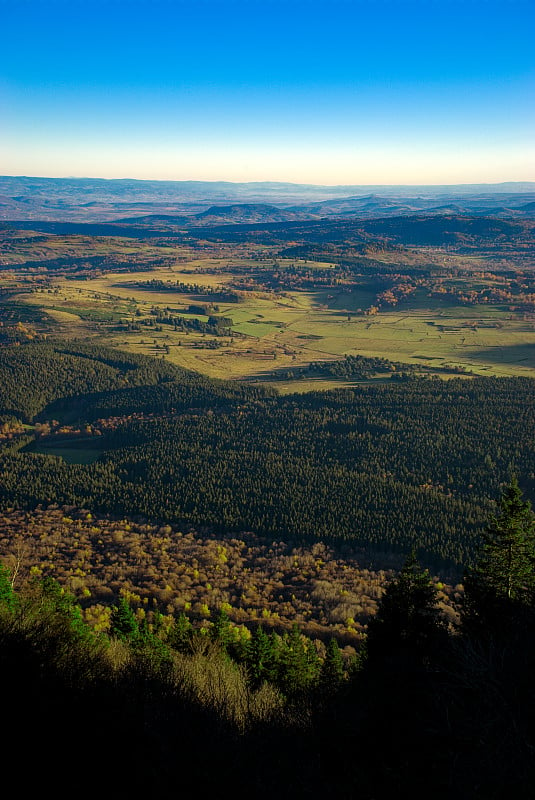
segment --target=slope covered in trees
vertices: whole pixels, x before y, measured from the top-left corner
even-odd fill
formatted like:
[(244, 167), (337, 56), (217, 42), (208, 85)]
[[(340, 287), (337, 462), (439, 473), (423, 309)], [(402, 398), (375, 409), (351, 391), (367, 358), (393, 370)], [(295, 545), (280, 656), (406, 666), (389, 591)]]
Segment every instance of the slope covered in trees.
[[(334, 634), (340, 642), (358, 648), (370, 617), (375, 613), (383, 587), (402, 560), (399, 556), (376, 566), (367, 551), (347, 546), (336, 551), (319, 542), (302, 543), (261, 538), (250, 533), (216, 538), (194, 530), (95, 515), (84, 509), (69, 507), (50, 507), (29, 512), (14, 511), (0, 513), (0, 558), (20, 574), (36, 574), (55, 578), (73, 594), (82, 607), (85, 619), (105, 628), (109, 621), (108, 607), (120, 592), (127, 593), (134, 608), (151, 620), (155, 602), (163, 615), (185, 612), (199, 625), (209, 625), (218, 609), (223, 608), (234, 625), (249, 627), (261, 621), (266, 630), (288, 631), (295, 622), (306, 635), (325, 641)], [(441, 585), (440, 599), (445, 616), (455, 619), (460, 587)]]
[[(79, 778), (81, 766), (87, 764), (85, 787), (96, 791), (103, 778), (87, 763), (104, 732), (113, 729), (113, 754), (106, 776), (107, 790), (154, 798), (180, 789), (204, 796), (231, 785), (234, 797), (361, 797), (367, 800), (397, 796), (463, 797), (470, 800), (532, 797), (535, 778), (532, 674), (535, 656), (531, 633), (535, 616), (535, 516), (513, 481), (503, 492), (498, 514), (487, 523), (487, 539), (475, 570), (486, 591), (469, 599), (470, 609), (486, 614), (485, 626), (473, 626), (465, 614), (459, 627), (446, 627), (429, 573), (411, 556), (389, 583), (381, 599), (367, 641), (358, 658), (344, 659), (334, 638), (319, 652), (296, 626), (282, 636), (267, 634), (259, 624), (245, 642), (236, 639), (223, 609), (203, 632), (194, 630), (184, 613), (170, 620), (154, 614), (151, 624), (135, 613), (124, 594), (113, 603), (108, 630), (103, 634), (84, 623), (77, 601), (50, 578), (19, 582), (5, 566), (0, 567), (0, 676), (18, 702), (3, 752), (17, 775), (28, 760), (28, 749), (20, 746), (22, 739), (31, 746), (32, 766), (24, 785), (37, 790), (46, 771), (57, 770), (69, 782)], [(532, 569), (523, 572), (522, 616), (516, 615), (518, 597), (502, 589), (511, 542), (527, 557)], [(487, 613), (498, 601), (514, 625), (506, 625)], [(76, 729), (64, 735), (67, 720), (76, 720)], [(511, 561), (510, 579), (518, 574)]]
[[(5, 377), (1, 408), (15, 416), (76, 425), (77, 447), (95, 447), (97, 433), (100, 458), (92, 464), (69, 464), (54, 456), (3, 448), (1, 462), (0, 499), (4, 507), (59, 503), (177, 523), (187, 522), (226, 534), (245, 530), (283, 539), (345, 541), (386, 551), (406, 552), (416, 545), (430, 563), (447, 562), (460, 568), (472, 560), (484, 522), (501, 484), (514, 470), (523, 476), (523, 486), (530, 493), (534, 480), (532, 453), (535, 449), (534, 382), (529, 379), (482, 378), (449, 380), (414, 379), (346, 390), (280, 397), (272, 390), (224, 381), (214, 382), (161, 361), (73, 344), (69, 347), (31, 345), (6, 348), (2, 373)], [(61, 445), (70, 435), (63, 427), (38, 440), (48, 453), (61, 455)], [(42, 377), (43, 362), (51, 368), (47, 386)]]
[[(161, 360), (76, 341), (68, 343), (42, 343), (0, 348), (0, 414), (12, 414), (31, 422), (48, 406), (47, 419), (54, 413), (60, 415), (62, 420), (76, 409), (79, 417), (90, 401), (93, 407), (103, 408), (105, 401), (101, 398), (113, 398), (108, 403), (111, 412), (119, 413), (124, 409), (143, 410), (153, 402), (157, 411), (158, 390), (148, 388), (167, 383), (168, 394), (176, 390), (169, 403), (186, 402), (191, 399), (215, 402), (222, 397), (241, 397), (244, 392), (239, 386), (211, 380)], [(138, 389), (132, 404), (127, 401), (134, 389)], [(253, 396), (259, 392), (253, 389), (249, 393)], [(148, 399), (143, 400), (144, 392)]]

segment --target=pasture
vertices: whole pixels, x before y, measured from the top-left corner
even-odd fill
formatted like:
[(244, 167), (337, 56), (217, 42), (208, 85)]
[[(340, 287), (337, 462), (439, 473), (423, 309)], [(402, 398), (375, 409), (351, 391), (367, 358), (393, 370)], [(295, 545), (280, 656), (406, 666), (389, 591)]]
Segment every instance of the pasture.
[[(11, 297), (14, 302), (45, 311), (57, 326), (55, 332), (62, 336), (85, 336), (135, 352), (156, 356), (212, 377), (275, 382), (283, 391), (295, 383), (295, 389), (330, 388), (334, 381), (276, 381), (277, 373), (308, 365), (312, 361), (330, 360), (349, 355), (386, 358), (392, 361), (440, 369), (442, 377), (460, 368), (478, 375), (533, 376), (535, 368), (535, 318), (497, 305), (456, 305), (416, 293), (392, 309), (369, 312), (375, 296), (369, 285), (308, 290), (280, 291), (252, 289), (240, 291), (240, 303), (216, 301), (216, 315), (232, 319), (231, 335), (214, 337), (207, 333), (179, 330), (169, 324), (154, 324), (154, 316), (160, 312), (205, 321), (209, 317), (191, 314), (190, 304), (211, 302), (209, 295), (174, 292), (170, 284), (196, 284), (212, 292), (236, 287), (245, 267), (259, 268), (258, 261), (210, 257), (139, 272), (111, 272), (82, 280), (49, 277), (49, 286)], [(169, 288), (159, 292), (142, 285), (151, 281), (163, 281)]]

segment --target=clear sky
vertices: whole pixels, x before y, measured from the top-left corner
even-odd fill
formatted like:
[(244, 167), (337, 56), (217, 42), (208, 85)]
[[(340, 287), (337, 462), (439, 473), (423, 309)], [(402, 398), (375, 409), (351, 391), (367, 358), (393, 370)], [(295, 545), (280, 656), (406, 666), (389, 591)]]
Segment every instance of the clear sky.
[(535, 0), (165, 0), (0, 0), (0, 174), (185, 180), (276, 181), (328, 184), (441, 184), (535, 180)]

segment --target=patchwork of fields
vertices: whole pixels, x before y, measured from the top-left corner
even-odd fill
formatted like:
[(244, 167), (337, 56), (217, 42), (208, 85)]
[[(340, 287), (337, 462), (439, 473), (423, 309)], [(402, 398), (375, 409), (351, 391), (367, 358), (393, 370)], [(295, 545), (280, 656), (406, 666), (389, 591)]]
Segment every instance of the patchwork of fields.
[[(200, 285), (212, 291), (232, 285), (236, 277), (226, 259), (195, 260), (189, 263), (138, 273), (109, 273), (85, 280), (49, 279), (49, 287), (13, 295), (11, 300), (39, 308), (54, 321), (55, 332), (62, 336), (87, 336), (135, 352), (159, 356), (212, 377), (270, 381), (282, 371), (348, 355), (378, 356), (397, 362), (431, 367), (452, 368), (452, 375), (459, 367), (475, 374), (531, 376), (535, 367), (535, 315), (512, 313), (507, 307), (496, 305), (454, 306), (420, 295), (411, 296), (398, 307), (371, 314), (367, 311), (373, 303), (373, 293), (368, 288), (290, 291), (280, 292), (253, 290), (240, 292), (240, 303), (218, 303), (218, 315), (233, 320), (230, 335), (218, 337), (216, 341), (208, 334), (177, 330), (171, 325), (143, 325), (156, 311), (191, 316), (188, 310), (196, 298), (191, 294), (173, 290), (157, 291), (142, 286), (150, 281)], [(329, 388), (333, 383), (314, 380), (313, 388)], [(310, 383), (301, 379), (293, 388), (306, 389)], [(195, 314), (197, 320), (207, 322), (209, 315)], [(247, 261), (232, 266), (250, 266)], [(288, 381), (279, 387), (288, 391)]]

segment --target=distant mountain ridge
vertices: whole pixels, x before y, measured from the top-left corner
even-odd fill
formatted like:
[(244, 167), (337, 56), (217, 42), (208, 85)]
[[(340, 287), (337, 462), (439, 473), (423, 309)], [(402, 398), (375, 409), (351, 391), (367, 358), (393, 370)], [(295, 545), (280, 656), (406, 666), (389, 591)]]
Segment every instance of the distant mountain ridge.
[(319, 246), (326, 241), (333, 243), (387, 240), (409, 246), (481, 246), (495, 243), (497, 239), (514, 244), (522, 241), (532, 246), (535, 227), (535, 218), (442, 213), (430, 214), (421, 212), (417, 214), (396, 214), (364, 218), (355, 216), (261, 222), (229, 221), (218, 221), (212, 216), (195, 215), (189, 218), (181, 217), (149, 215), (133, 220), (102, 222), (79, 222), (68, 220), (62, 222), (42, 220), (7, 222), (0, 221), (0, 231), (13, 228), (62, 235), (107, 236), (133, 238), (167, 238), (181, 240), (197, 239), (230, 243), (247, 242), (253, 230), (256, 243), (272, 244), (297, 243)]
[(353, 216), (372, 217), (422, 213), (496, 214), (503, 216), (532, 216), (535, 212), (535, 182), (507, 182), (499, 184), (431, 185), (424, 186), (366, 185), (329, 186), (275, 182), (238, 183), (222, 181), (154, 181), (127, 179), (72, 178), (48, 178), (21, 176), (0, 176), (0, 220), (34, 220), (85, 222), (140, 221), (144, 218), (155, 214), (160, 222), (166, 217), (188, 217), (188, 224), (210, 224), (271, 222)]
[(294, 209), (283, 208), (267, 204), (257, 204), (246, 203), (224, 206), (212, 206), (195, 216), (198, 221), (213, 224), (231, 221), (246, 223), (257, 222), (273, 222), (308, 219), (309, 215), (305, 212), (300, 211), (299, 206)]

